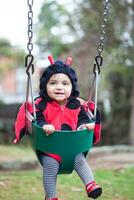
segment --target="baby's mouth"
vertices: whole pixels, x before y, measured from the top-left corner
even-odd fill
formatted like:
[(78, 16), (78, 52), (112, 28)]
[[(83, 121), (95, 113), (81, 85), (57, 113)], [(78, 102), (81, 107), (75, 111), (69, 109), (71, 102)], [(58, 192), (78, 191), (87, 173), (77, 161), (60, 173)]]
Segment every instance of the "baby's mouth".
[(63, 95), (65, 93), (59, 92), (55, 92), (56, 95)]

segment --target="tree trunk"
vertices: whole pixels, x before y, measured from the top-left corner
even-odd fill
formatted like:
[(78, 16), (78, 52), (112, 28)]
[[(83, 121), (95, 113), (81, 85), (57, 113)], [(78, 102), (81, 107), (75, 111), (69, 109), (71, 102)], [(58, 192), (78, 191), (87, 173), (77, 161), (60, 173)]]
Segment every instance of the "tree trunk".
[(129, 132), (130, 144), (133, 145), (134, 145), (134, 79), (133, 81), (133, 85), (131, 97), (131, 106), (130, 121), (130, 128)]

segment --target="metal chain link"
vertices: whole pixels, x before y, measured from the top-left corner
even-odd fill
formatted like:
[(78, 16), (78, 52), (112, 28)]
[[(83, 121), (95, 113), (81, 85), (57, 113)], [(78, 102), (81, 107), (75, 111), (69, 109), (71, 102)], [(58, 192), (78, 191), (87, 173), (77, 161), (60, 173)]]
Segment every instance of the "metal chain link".
[[(28, 34), (27, 32), (28, 40), (27, 47), (28, 53), (25, 58), (25, 63), (27, 78), (27, 82), (26, 99), (25, 105), (26, 119), (26, 123), (27, 125), (27, 121), (30, 115), (30, 118), (35, 120), (36, 118), (35, 104), (33, 94), (33, 87), (31, 74), (35, 73), (34, 72), (34, 66), (33, 62), (34, 60), (34, 56), (32, 55), (33, 45), (32, 41), (33, 37), (33, 13), (32, 8), (33, 4), (33, 0), (27, 0), (27, 4), (29, 9), (28, 10)], [(33, 117), (29, 111), (28, 107), (29, 103), (29, 97), (31, 97), (32, 103), (33, 113)]]
[(101, 67), (103, 63), (103, 59), (101, 55), (103, 51), (104, 46), (104, 42), (106, 34), (107, 21), (108, 21), (107, 17), (108, 17), (110, 6), (110, 0), (104, 0), (104, 4), (103, 15), (103, 19), (101, 29), (100, 36), (100, 40), (97, 47), (97, 56), (95, 58), (95, 63), (93, 69), (94, 75), (96, 70), (99, 72), (97, 73), (100, 73), (100, 67)]
[(33, 4), (33, 0), (28, 0), (27, 3), (29, 8), (28, 15), (28, 39), (27, 48), (29, 52), (30, 55), (33, 49), (33, 45), (32, 41), (33, 35), (33, 29), (32, 31), (33, 27), (33, 13), (32, 8)]
[(33, 37), (33, 12), (32, 8), (33, 4), (33, 0), (27, 0), (27, 4), (29, 9), (28, 12), (28, 31), (27, 35), (28, 37), (28, 41), (27, 46), (28, 54), (25, 59), (25, 61), (26, 73), (28, 74), (30, 73), (30, 69), (32, 74), (34, 73), (34, 66), (33, 62), (34, 60), (34, 56), (32, 55), (33, 45), (32, 41)]
[[(94, 100), (95, 105), (94, 112), (94, 120), (96, 120), (97, 106), (98, 89), (98, 80), (101, 69), (100, 69), (103, 63), (103, 58), (101, 54), (102, 54), (104, 46), (104, 42), (106, 34), (107, 20), (108, 22), (107, 18), (109, 13), (110, 5), (110, 0), (104, 0), (103, 17), (101, 29), (99, 41), (97, 48), (97, 54), (95, 58), (94, 63), (93, 69), (94, 77), (93, 84), (95, 88), (94, 87), (95, 91)], [(88, 101), (90, 102), (91, 98), (91, 94)]]

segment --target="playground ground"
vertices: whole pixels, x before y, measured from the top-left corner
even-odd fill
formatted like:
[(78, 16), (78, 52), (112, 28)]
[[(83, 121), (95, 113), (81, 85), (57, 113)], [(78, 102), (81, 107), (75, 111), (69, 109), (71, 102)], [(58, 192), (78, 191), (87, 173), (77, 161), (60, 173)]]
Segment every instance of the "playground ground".
[[(43, 199), (43, 190), (42, 183), (41, 168), (37, 161), (36, 157), (29, 147), (11, 146), (0, 146), (0, 200), (6, 199), (7, 200), (13, 199), (14, 200), (32, 200)], [(105, 147), (93, 148), (89, 154), (88, 159), (93, 170), (96, 179), (103, 189), (103, 195), (98, 199), (103, 200), (116, 200), (114, 199), (123, 200), (133, 200), (134, 191), (133, 190), (134, 180), (133, 176), (134, 172), (134, 148), (129, 146), (116, 146), (112, 147), (106, 146)], [(58, 176), (58, 183), (57, 187), (60, 200), (73, 200), (75, 199), (80, 200), (84, 200), (88, 199), (86, 195), (85, 190), (82, 183), (76, 173), (72, 173), (71, 175)]]
[[(134, 147), (132, 146), (122, 145), (118, 145), (116, 146), (106, 146), (93, 148), (90, 153), (89, 153), (87, 158), (92, 168), (97, 169), (111, 169), (109, 168), (116, 169), (120, 169), (125, 167), (134, 166)], [(37, 160), (34, 154), (31, 150), (30, 148), (26, 148), (24, 147), (20, 148), (20, 146), (4, 146), (0, 145), (0, 152), (1, 150), (0, 159), (0, 170), (10, 170), (16, 169), (14, 170), (29, 169), (33, 169), (39, 167), (38, 161)]]
[(134, 147), (130, 146), (123, 145), (120, 145), (116, 146), (107, 146), (96, 148), (93, 149), (89, 155), (88, 159), (93, 168), (96, 169), (100, 168), (107, 169), (122, 169), (122, 168), (134, 166)]

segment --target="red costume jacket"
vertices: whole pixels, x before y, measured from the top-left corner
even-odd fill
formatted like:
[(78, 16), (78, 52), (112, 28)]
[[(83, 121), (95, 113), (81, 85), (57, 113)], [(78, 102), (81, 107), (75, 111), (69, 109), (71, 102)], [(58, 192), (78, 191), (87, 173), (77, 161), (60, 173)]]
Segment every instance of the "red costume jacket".
[(36, 100), (36, 109), (37, 109), (36, 113), (37, 117), (36, 120), (38, 125), (42, 126), (45, 124), (52, 124), (55, 128), (57, 130), (77, 130), (77, 128), (83, 124), (91, 122), (91, 121), (88, 116), (84, 109), (81, 105), (79, 100), (75, 98), (71, 98), (71, 99), (67, 101), (66, 105), (62, 106), (61, 106), (57, 103), (54, 101), (46, 102), (42, 99), (39, 99), (38, 102)]
[[(56, 102), (52, 101), (53, 102), (46, 102), (40, 97), (35, 100), (35, 102), (37, 119), (37, 123), (41, 126), (45, 124), (50, 124), (54, 125), (55, 129), (58, 130), (77, 130), (78, 127), (83, 124), (91, 122), (85, 110), (87, 111), (89, 109), (92, 113), (94, 110), (94, 104), (95, 103), (91, 102), (87, 105), (86, 101), (84, 105), (81, 105), (79, 100), (74, 98), (70, 99), (64, 107), (59, 106)], [(16, 137), (14, 141), (14, 143), (18, 142), (23, 135), (24, 135), (26, 131), (25, 118), (25, 104), (24, 104), (20, 107), (15, 124), (15, 131)], [(94, 138), (93, 140), (94, 144), (98, 143), (100, 139), (100, 133), (101, 129), (100, 116), (98, 109), (97, 112), (94, 131)], [(28, 103), (28, 109), (31, 114), (33, 113), (32, 105)]]

